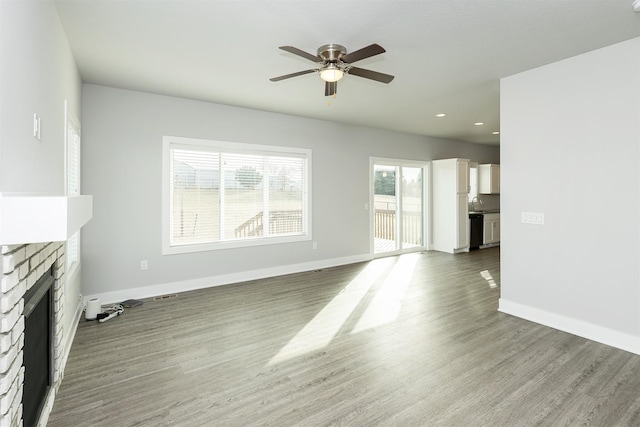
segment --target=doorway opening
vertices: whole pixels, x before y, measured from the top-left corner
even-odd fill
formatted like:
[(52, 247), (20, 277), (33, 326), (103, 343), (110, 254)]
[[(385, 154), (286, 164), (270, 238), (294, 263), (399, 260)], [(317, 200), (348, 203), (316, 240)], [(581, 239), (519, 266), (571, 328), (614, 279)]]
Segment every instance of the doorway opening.
[(390, 159), (371, 159), (371, 179), (372, 251), (375, 256), (385, 256), (421, 250), (425, 249), (426, 235), (426, 187), (427, 167), (426, 163), (419, 163), (406, 160)]

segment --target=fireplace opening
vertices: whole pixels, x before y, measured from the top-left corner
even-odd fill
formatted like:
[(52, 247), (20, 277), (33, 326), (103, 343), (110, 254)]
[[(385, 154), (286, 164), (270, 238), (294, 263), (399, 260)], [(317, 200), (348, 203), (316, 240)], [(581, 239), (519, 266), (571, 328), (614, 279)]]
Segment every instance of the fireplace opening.
[(52, 286), (54, 282), (53, 269), (51, 267), (24, 296), (25, 338), (23, 353), (23, 362), (25, 369), (23, 395), (23, 421), (25, 426), (36, 426), (50, 387), (52, 383), (52, 344), (53, 330)]

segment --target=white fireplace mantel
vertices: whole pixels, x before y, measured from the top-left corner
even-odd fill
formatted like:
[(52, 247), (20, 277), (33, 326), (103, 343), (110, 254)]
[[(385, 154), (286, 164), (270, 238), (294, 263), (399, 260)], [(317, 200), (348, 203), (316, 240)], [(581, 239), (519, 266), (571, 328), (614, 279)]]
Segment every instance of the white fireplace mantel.
[(89, 221), (92, 217), (92, 196), (88, 195), (72, 196), (61, 196), (39, 195), (16, 193), (0, 193), (0, 244), (5, 245), (65, 241)]

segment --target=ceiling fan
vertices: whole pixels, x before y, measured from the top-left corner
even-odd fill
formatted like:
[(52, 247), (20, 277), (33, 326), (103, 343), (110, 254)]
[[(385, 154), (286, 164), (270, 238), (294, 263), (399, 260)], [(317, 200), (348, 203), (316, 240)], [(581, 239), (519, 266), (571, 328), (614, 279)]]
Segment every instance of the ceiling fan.
[(290, 78), (315, 72), (319, 72), (320, 77), (325, 81), (325, 97), (337, 94), (337, 83), (345, 74), (349, 74), (389, 84), (394, 78), (394, 76), (370, 70), (360, 68), (352, 66), (351, 63), (380, 54), (386, 50), (377, 44), (372, 44), (348, 54), (344, 46), (337, 44), (327, 44), (317, 48), (317, 55), (313, 55), (292, 46), (284, 46), (278, 47), (281, 49), (319, 64), (319, 68), (310, 69), (269, 79), (274, 82)]

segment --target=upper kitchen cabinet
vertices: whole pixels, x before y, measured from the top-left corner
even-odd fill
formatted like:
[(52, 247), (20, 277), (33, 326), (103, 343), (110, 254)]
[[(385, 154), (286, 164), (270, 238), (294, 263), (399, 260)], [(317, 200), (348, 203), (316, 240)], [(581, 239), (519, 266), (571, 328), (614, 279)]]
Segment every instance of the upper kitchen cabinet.
[(481, 164), (478, 168), (478, 175), (479, 173), (478, 182), (479, 194), (500, 194), (500, 164)]
[(452, 159), (436, 160), (432, 161), (432, 225), (433, 249), (451, 253), (467, 251), (469, 247), (468, 193), (469, 189), (469, 160), (454, 158)]

